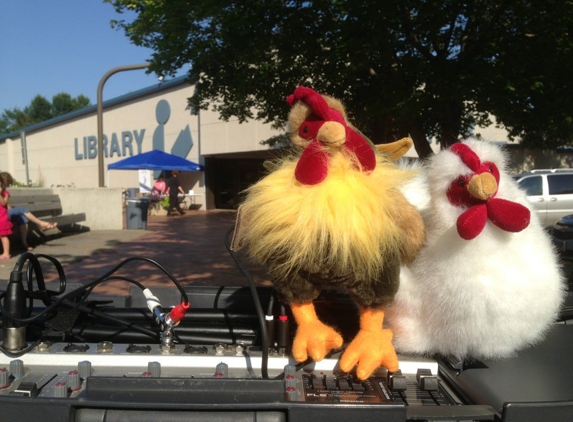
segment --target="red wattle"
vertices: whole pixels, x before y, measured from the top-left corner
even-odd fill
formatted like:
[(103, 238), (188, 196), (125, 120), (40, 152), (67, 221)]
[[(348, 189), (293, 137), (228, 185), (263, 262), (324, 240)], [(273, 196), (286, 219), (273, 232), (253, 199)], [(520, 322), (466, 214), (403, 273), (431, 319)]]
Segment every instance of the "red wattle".
[(298, 161), (295, 171), (296, 180), (305, 185), (314, 185), (323, 181), (326, 177), (328, 173), (328, 165), (329, 155), (320, 142), (316, 140), (313, 140), (307, 145)]
[(348, 126), (346, 129), (346, 140), (345, 147), (352, 151), (356, 156), (360, 163), (364, 172), (369, 172), (375, 169), (376, 165), (376, 155), (371, 145), (361, 136)]
[(468, 240), (473, 239), (481, 233), (485, 226), (488, 218), (487, 209), (485, 204), (478, 204), (480, 205), (475, 205), (469, 208), (457, 218), (457, 229), (458, 233), (463, 239)]
[(519, 232), (525, 229), (530, 224), (530, 211), (524, 206), (518, 203), (498, 198), (492, 198), (486, 203), (489, 219), (498, 227), (509, 232)]

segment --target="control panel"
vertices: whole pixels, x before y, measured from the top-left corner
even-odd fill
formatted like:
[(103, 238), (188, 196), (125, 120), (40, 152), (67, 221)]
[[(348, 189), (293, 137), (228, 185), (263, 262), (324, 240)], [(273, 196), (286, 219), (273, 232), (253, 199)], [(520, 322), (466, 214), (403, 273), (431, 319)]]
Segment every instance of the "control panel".
[[(259, 348), (241, 344), (189, 345), (176, 345), (167, 351), (156, 345), (128, 344), (115, 344), (109, 341), (97, 343), (39, 343), (34, 350), (17, 359), (0, 356), (0, 395), (34, 397), (73, 398), (89, 393), (90, 383), (86, 381), (91, 378), (115, 378), (130, 379), (132, 383), (145, 378), (168, 379), (228, 379), (261, 380), (262, 355)], [(429, 405), (451, 405), (456, 403), (452, 397), (443, 387), (437, 375), (437, 363), (429, 359), (412, 359), (401, 357), (401, 370), (395, 373), (388, 373), (382, 369), (369, 379), (362, 381), (352, 374), (343, 373), (337, 369), (337, 358), (332, 358), (302, 366), (284, 356), (271, 356), (267, 363), (269, 379), (280, 379), (284, 387), (281, 393), (287, 401), (315, 402), (394, 403)]]

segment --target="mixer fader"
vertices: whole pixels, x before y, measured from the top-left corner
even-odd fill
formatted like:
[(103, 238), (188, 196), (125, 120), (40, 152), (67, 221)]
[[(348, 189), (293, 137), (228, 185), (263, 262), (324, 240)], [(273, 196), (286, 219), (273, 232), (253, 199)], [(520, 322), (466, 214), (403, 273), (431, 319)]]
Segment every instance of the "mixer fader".
[[(353, 374), (339, 372), (337, 356), (299, 366), (288, 357), (273, 355), (268, 360), (268, 379), (263, 379), (260, 371), (262, 355), (259, 348), (241, 344), (189, 345), (177, 345), (167, 351), (156, 345), (115, 344), (107, 341), (98, 343), (41, 343), (32, 351), (17, 359), (0, 356), (0, 404), (16, 399), (41, 402), (57, 400), (80, 407), (92, 402), (122, 405), (137, 403), (141, 406), (158, 406), (167, 403), (191, 403), (196, 406), (238, 407), (247, 406), (293, 409), (297, 406), (346, 404), (356, 406), (375, 405), (381, 412), (386, 405), (389, 411), (419, 414), (429, 407), (435, 408), (426, 415), (449, 414), (460, 406), (455, 397), (439, 379), (437, 363), (430, 359), (410, 359), (401, 355), (401, 371), (389, 373), (382, 369), (366, 380), (361, 381)], [(477, 415), (492, 417), (491, 409), (473, 409)], [(444, 409), (437, 413), (436, 408)]]
[[(257, 347), (248, 347), (242, 344), (228, 345), (223, 344), (196, 346), (177, 345), (167, 352), (157, 345), (114, 344), (108, 340), (97, 344), (81, 343), (41, 343), (32, 351), (17, 359), (0, 356), (0, 395), (36, 397), (80, 397), (89, 386), (86, 380), (91, 377), (129, 378), (134, 382), (144, 378), (219, 379), (260, 379), (261, 354)], [(364, 381), (359, 380), (352, 374), (344, 374), (337, 370), (337, 360), (333, 358), (297, 367), (293, 361), (283, 356), (271, 356), (268, 363), (269, 378), (283, 380), (289, 401), (328, 402), (359, 402), (382, 403), (401, 401), (407, 403), (413, 397), (423, 397), (418, 403), (429, 404), (432, 396), (437, 397), (434, 404), (454, 404), (441, 390), (437, 378), (437, 363), (431, 360), (412, 360), (402, 357), (402, 371), (392, 374), (378, 374)], [(435, 379), (435, 384), (428, 379)]]

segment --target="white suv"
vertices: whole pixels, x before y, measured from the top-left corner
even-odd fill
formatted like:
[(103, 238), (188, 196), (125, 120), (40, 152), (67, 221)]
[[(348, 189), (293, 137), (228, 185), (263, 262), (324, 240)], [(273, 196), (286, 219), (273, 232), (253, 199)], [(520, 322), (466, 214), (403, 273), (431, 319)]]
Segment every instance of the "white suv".
[(560, 218), (573, 213), (573, 169), (556, 169), (552, 170), (533, 170), (529, 173), (513, 176), (519, 186), (527, 192), (528, 199), (537, 210), (542, 225), (546, 227), (552, 227)]

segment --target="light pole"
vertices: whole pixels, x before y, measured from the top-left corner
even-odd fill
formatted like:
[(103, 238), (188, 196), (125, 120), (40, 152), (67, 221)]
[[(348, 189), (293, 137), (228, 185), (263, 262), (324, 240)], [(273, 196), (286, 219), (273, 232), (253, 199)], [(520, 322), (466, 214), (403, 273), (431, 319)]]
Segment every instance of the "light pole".
[(97, 96), (97, 135), (98, 145), (97, 149), (98, 157), (98, 165), (99, 187), (104, 187), (104, 165), (103, 142), (103, 103), (102, 99), (103, 87), (106, 81), (114, 74), (123, 71), (135, 70), (147, 68), (151, 64), (147, 62), (141, 64), (121, 66), (109, 70), (101, 79), (98, 85)]

